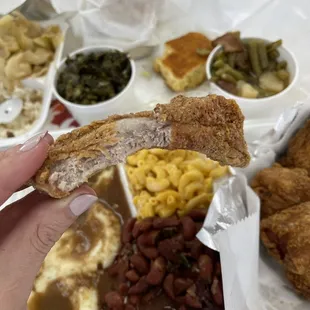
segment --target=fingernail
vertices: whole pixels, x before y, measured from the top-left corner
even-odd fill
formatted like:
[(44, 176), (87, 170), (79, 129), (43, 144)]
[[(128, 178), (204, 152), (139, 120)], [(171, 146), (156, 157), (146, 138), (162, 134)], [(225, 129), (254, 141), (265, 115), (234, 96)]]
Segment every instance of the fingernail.
[(23, 144), (19, 150), (19, 151), (24, 152), (28, 151), (36, 147), (43, 138), (47, 135), (47, 131), (40, 133), (34, 136), (28, 140)]
[(96, 196), (90, 195), (81, 195), (76, 198), (70, 203), (69, 207), (71, 211), (75, 216), (79, 216), (80, 215), (90, 208), (98, 199)]

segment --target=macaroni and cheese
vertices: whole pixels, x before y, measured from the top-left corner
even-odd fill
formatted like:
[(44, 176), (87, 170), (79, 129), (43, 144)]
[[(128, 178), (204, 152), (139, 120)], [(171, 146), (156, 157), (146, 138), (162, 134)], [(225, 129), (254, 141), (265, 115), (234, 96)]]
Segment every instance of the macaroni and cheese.
[(185, 214), (194, 208), (207, 208), (212, 200), (213, 194), (213, 180), (228, 174), (228, 166), (221, 166), (217, 163), (196, 152), (191, 151), (179, 150), (171, 151), (159, 149), (151, 149), (149, 150), (142, 150), (128, 157), (126, 167), (127, 175), (130, 183), (134, 198), (134, 203), (138, 211), (138, 217), (141, 218), (151, 217), (157, 215), (161, 217), (168, 217), (175, 213), (181, 216)]

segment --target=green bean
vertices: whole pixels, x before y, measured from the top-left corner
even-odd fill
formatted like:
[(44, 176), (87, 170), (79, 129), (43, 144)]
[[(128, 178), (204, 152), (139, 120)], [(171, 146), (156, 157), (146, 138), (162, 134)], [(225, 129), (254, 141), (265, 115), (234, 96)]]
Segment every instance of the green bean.
[(224, 73), (227, 73), (234, 77), (237, 80), (244, 80), (245, 78), (242, 72), (238, 70), (232, 68), (228, 65), (225, 66), (226, 72)]
[(290, 76), (288, 71), (284, 69), (279, 70), (277, 72), (277, 76), (283, 81), (288, 81), (289, 77)]
[(212, 67), (217, 69), (218, 68), (222, 68), (225, 64), (223, 60), (221, 59), (216, 60), (213, 64)]
[(226, 65), (223, 65), (225, 66), (221, 68), (216, 71), (215, 72), (215, 76), (221, 77), (220, 76), (224, 73), (226, 73), (226, 67), (225, 69)]
[(258, 53), (257, 42), (258, 41), (251, 40), (248, 45), (249, 51), (249, 56), (252, 68), (254, 73), (258, 76), (262, 73), (262, 70), (260, 66)]
[(244, 80), (244, 76), (243, 73), (237, 70), (232, 68), (227, 64), (225, 64), (224, 67), (223, 67), (219, 69), (215, 72), (215, 75), (220, 77), (223, 73), (227, 73), (234, 77), (235, 80)]
[(227, 61), (227, 57), (224, 51), (220, 51), (216, 56), (215, 58), (218, 60), (223, 60), (225, 63)]
[(236, 57), (236, 53), (229, 53), (228, 56), (228, 64), (231, 65), (229, 66), (233, 68), (235, 67)]
[(216, 55), (216, 59), (221, 59), (226, 56), (225, 55), (225, 54), (223, 50), (222, 50)]
[(269, 52), (273, 50), (275, 50), (282, 45), (282, 39), (275, 41), (267, 45), (267, 51)]
[(274, 60), (278, 58), (280, 54), (277, 50), (272, 50), (268, 52), (268, 55), (270, 59)]
[(258, 42), (257, 49), (258, 47), (258, 51), (260, 62), (262, 69), (266, 69), (268, 66), (268, 57), (266, 48), (265, 43), (261, 41), (262, 42)]
[(227, 73), (223, 73), (221, 76), (221, 79), (228, 82), (233, 83), (231, 84), (236, 84), (237, 81), (236, 80), (233, 76)]
[(277, 67), (276, 65), (277, 70), (286, 69), (287, 67), (287, 62), (285, 61), (280, 61), (277, 65)]

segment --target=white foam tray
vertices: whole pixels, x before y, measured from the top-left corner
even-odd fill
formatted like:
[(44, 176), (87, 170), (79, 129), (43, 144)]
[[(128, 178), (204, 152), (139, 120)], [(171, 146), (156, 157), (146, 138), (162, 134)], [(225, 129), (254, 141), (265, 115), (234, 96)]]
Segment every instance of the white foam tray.
[[(43, 91), (43, 95), (42, 106), (40, 117), (36, 120), (34, 124), (30, 130), (24, 134), (13, 138), (8, 138), (0, 139), (0, 149), (4, 149), (14, 145), (19, 144), (23, 142), (32, 136), (40, 131), (45, 124), (47, 120), (49, 113), (50, 106), (53, 98), (52, 85), (56, 71), (56, 68), (60, 61), (62, 57), (64, 46), (64, 39), (59, 46), (54, 56), (54, 60), (51, 64), (48, 72), (46, 76), (37, 78), (28, 78), (23, 81), (24, 86), (35, 89), (39, 89)], [(68, 27), (67, 23), (58, 23), (61, 29), (64, 37), (65, 38)], [(56, 23), (52, 21), (42, 23), (41, 22), (42, 26), (47, 26)]]

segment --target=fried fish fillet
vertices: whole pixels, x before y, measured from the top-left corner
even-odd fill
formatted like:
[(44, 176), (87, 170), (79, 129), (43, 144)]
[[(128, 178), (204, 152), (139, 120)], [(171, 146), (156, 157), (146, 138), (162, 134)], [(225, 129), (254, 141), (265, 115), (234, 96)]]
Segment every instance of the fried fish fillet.
[(310, 202), (305, 202), (280, 212), (261, 221), (261, 239), (270, 254), (283, 264), (288, 278), (294, 286), (297, 292), (310, 299), (310, 214)]
[(93, 122), (89, 125), (75, 130), (58, 138), (54, 145), (50, 147), (47, 159), (33, 179), (33, 184), (37, 189), (47, 192), (51, 197), (60, 198), (66, 196), (73, 190), (88, 180), (88, 178), (104, 168), (124, 162), (127, 156), (141, 149), (157, 148), (172, 149), (186, 149), (200, 152), (224, 165), (243, 167), (249, 163), (250, 158), (244, 138), (243, 127), (244, 116), (235, 101), (226, 99), (222, 96), (210, 95), (206, 97), (188, 98), (180, 95), (172, 99), (170, 104), (158, 104), (154, 111), (142, 112), (120, 116), (116, 115), (102, 121)]
[(287, 153), (279, 162), (284, 166), (289, 167), (303, 168), (307, 170), (310, 177), (310, 155), (309, 157), (310, 151), (310, 120), (308, 120), (303, 128), (299, 130), (295, 136), (290, 140), (288, 148)]
[(308, 175), (307, 170), (298, 168), (292, 169), (285, 168), (276, 163), (273, 167), (267, 168), (260, 171), (254, 178), (251, 184), (252, 188), (260, 198), (261, 202), (261, 214), (262, 218), (265, 218), (276, 213), (277, 212), (303, 202), (310, 201), (310, 178)]

